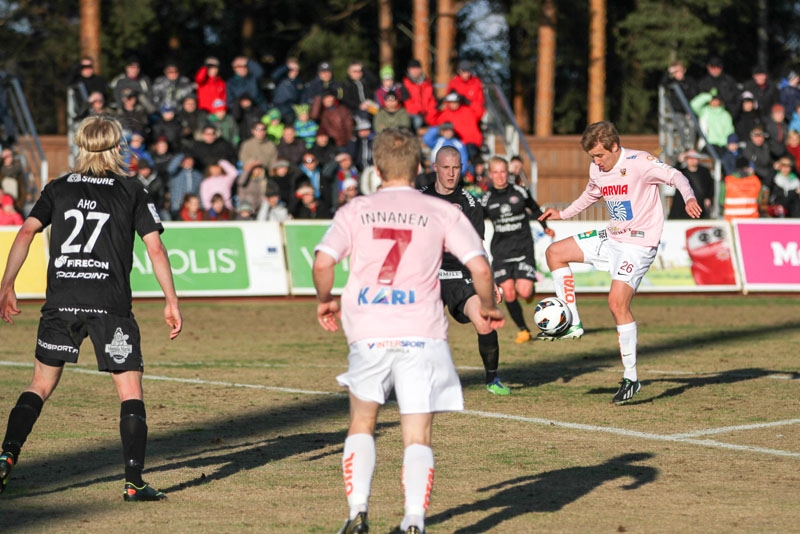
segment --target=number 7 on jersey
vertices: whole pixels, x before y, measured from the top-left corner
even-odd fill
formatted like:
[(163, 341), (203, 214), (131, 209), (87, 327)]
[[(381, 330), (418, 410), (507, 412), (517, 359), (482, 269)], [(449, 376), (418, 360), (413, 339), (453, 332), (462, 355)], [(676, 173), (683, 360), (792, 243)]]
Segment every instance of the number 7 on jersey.
[(380, 239), (393, 240), (395, 243), (390, 249), (381, 267), (378, 278), (379, 283), (392, 286), (396, 274), (397, 268), (412, 238), (412, 229), (373, 228), (373, 239)]

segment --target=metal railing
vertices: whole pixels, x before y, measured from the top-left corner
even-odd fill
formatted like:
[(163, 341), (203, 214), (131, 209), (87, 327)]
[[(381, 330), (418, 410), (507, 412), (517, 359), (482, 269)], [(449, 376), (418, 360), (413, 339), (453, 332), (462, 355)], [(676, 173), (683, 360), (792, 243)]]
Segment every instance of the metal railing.
[(83, 84), (77, 84), (67, 88), (67, 114), (66, 112), (67, 126), (68, 162), (71, 169), (74, 165), (78, 150), (74, 143), (73, 135), (80, 121), (79, 117), (83, 111), (88, 102), (88, 94), (86, 88)]
[[(25, 98), (19, 80), (16, 76), (8, 76), (5, 81), (8, 92), (8, 104), (11, 112), (11, 116), (18, 133), (16, 140), (20, 159), (25, 176), (29, 192), (40, 192), (48, 182), (48, 162), (43, 150)], [(31, 201), (35, 200), (36, 195), (31, 195)]]
[[(714, 197), (712, 201), (712, 217), (719, 218), (719, 204), (717, 200), (719, 195), (720, 184), (723, 177), (721, 158), (704, 133), (696, 116), (678, 83), (674, 82), (667, 87), (659, 86), (659, 139), (663, 152), (661, 156), (664, 161), (673, 162), (677, 159), (678, 155), (688, 149), (695, 149), (696, 140), (700, 139), (703, 144), (703, 150), (708, 153), (712, 161), (712, 176), (714, 180)], [(675, 110), (668, 95), (669, 90), (677, 97), (682, 109)]]
[(522, 132), (504, 94), (496, 84), (491, 84), (484, 89), (486, 108), (485, 122), (488, 128), (486, 143), (493, 155), (497, 138), (501, 140), (507, 157), (518, 156), (523, 152), (530, 162), (530, 175), (526, 176), (529, 189), (533, 197), (537, 199), (538, 179), (538, 167), (535, 157)]

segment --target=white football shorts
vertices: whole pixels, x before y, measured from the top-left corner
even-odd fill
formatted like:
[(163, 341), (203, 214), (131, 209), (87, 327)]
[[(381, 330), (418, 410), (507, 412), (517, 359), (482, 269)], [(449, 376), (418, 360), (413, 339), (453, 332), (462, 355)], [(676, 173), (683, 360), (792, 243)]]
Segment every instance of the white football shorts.
[(384, 404), (394, 386), (400, 414), (428, 413), (463, 410), (463, 399), (460, 381), (446, 340), (417, 337), (370, 339), (354, 342), (350, 346), (348, 371), (336, 377), (339, 384), (348, 388), (359, 399)]
[(609, 238), (606, 230), (598, 230), (572, 236), (584, 254), (584, 263), (592, 264), (596, 269), (609, 272), (613, 280), (617, 280), (626, 283), (636, 291), (655, 258), (657, 253), (657, 247), (650, 247), (619, 242)]

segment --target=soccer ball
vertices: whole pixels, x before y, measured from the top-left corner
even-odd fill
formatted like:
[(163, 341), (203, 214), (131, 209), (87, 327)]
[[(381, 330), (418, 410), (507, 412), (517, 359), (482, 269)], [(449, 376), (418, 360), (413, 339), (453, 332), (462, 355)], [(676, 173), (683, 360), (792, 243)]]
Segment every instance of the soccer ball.
[(556, 297), (547, 297), (539, 302), (536, 307), (534, 313), (534, 320), (539, 329), (547, 335), (556, 336), (561, 334), (567, 330), (571, 323), (572, 319), (570, 310), (564, 301)]

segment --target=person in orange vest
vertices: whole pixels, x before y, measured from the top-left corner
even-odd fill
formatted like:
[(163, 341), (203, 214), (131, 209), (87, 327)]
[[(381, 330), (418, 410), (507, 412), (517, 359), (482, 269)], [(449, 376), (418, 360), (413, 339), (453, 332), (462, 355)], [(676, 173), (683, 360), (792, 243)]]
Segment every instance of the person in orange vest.
[(720, 183), (719, 200), (723, 207), (723, 213), (726, 220), (731, 220), (735, 218), (759, 218), (759, 207), (764, 199), (764, 189), (760, 180), (756, 175), (748, 160), (740, 156), (736, 163), (736, 170), (733, 174), (729, 175)]

